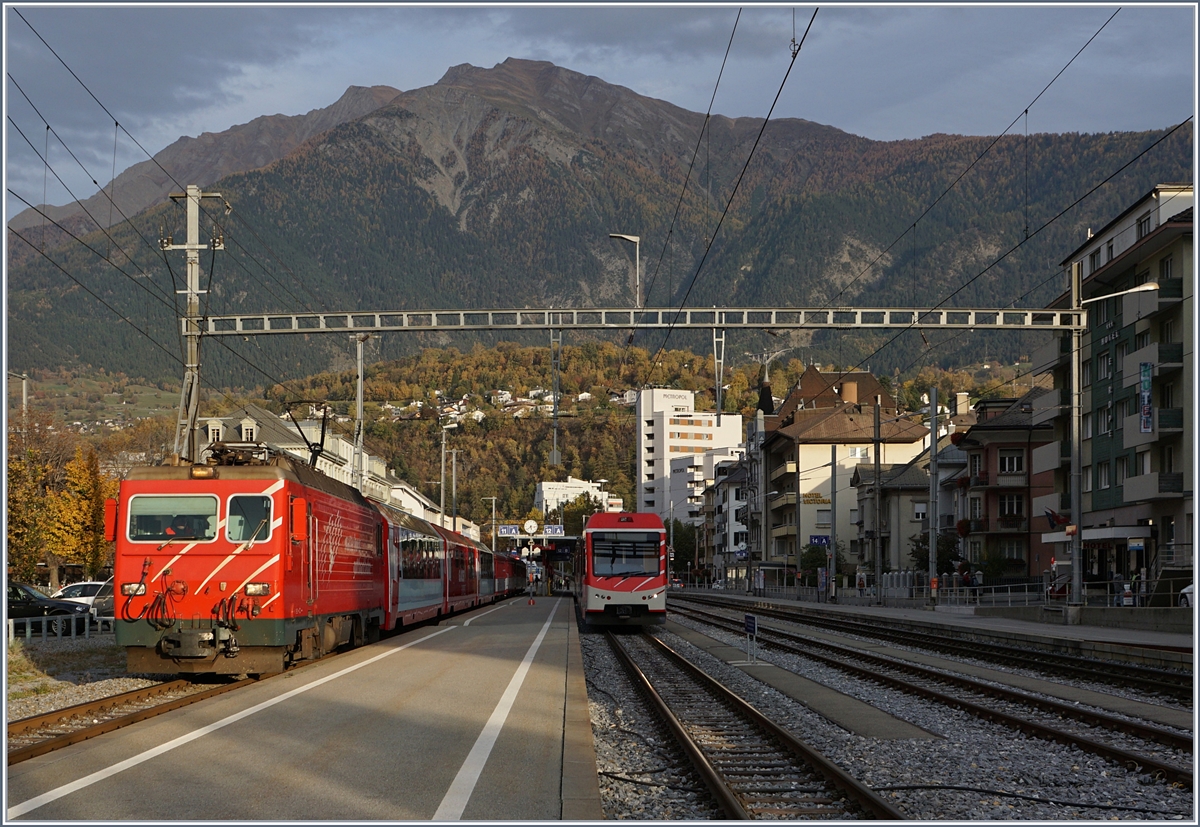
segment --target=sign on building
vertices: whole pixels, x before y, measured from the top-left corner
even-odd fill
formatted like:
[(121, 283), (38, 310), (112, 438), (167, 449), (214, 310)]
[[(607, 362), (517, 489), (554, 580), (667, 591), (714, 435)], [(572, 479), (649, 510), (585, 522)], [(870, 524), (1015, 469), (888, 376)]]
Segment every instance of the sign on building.
[(1153, 433), (1153, 415), (1151, 397), (1153, 363), (1142, 362), (1140, 366), (1140, 414), (1139, 433)]

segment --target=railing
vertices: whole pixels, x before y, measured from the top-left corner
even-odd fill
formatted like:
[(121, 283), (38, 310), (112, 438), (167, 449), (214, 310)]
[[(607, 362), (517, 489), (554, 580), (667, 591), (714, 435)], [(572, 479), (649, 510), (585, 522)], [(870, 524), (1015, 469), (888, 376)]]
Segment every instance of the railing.
[(1182, 408), (1161, 408), (1157, 410), (1158, 420), (1157, 425), (1160, 432), (1167, 429), (1182, 429), (1184, 420), (1183, 416), (1184, 412)]
[(23, 618), (8, 618), (6, 626), (6, 639), (9, 646), (21, 639), (29, 641), (36, 639), (43, 642), (50, 640), (84, 638), (89, 638), (92, 632), (92, 624), (96, 624), (96, 634), (103, 633), (106, 625), (110, 634), (113, 630), (114, 618), (106, 618), (87, 616), (68, 616), (64, 615)]

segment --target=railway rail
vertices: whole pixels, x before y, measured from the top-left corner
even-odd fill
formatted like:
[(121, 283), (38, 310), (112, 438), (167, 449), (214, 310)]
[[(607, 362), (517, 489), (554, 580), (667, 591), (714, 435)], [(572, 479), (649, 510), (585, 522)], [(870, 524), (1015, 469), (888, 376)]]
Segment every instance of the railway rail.
[(650, 634), (636, 636), (643, 650), (636, 657), (610, 631), (607, 638), (616, 656), (652, 706), (658, 711), (716, 800), (726, 819), (796, 818), (904, 820), (904, 814), (831, 761), (801, 741)]
[(248, 679), (212, 686), (181, 679), (162, 683), (48, 712), (8, 723), (7, 736), (7, 762), (10, 766), (215, 696), (255, 683), (257, 679)]
[[(1123, 733), (1142, 740), (1159, 744), (1191, 756), (1193, 735), (1084, 709), (967, 678), (824, 641), (819, 641), (759, 625), (758, 643), (797, 656), (814, 660), (871, 682), (882, 683), (904, 692), (924, 697), (937, 703), (959, 708), (979, 718), (996, 722), (1033, 736), (1077, 747), (1116, 762), (1128, 768), (1158, 776), (1168, 781), (1192, 786), (1193, 769), (1117, 744), (1107, 737), (1107, 733)], [(743, 628), (731, 619), (699, 610), (683, 610), (674, 606), (673, 611), (737, 635)], [(1089, 728), (1063, 728), (1062, 719), (1073, 719)], [(900, 677), (899, 672), (915, 677), (915, 681)], [(951, 689), (954, 694), (948, 694), (936, 687)], [(1011, 707), (1005, 712), (998, 701)]]
[[(1113, 661), (1099, 661), (1065, 652), (1042, 652), (1024, 647), (939, 635), (910, 628), (887, 628), (875, 623), (860, 622), (846, 616), (823, 617), (755, 604), (753, 610), (755, 614), (799, 624), (888, 641), (906, 646), (1014, 667), (1030, 669), (1052, 676), (1090, 680), (1102, 685), (1135, 689), (1143, 693), (1160, 695), (1190, 705), (1195, 691), (1193, 673)], [(747, 604), (735, 604), (715, 598), (699, 598), (688, 596), (687, 601), (742, 610)]]

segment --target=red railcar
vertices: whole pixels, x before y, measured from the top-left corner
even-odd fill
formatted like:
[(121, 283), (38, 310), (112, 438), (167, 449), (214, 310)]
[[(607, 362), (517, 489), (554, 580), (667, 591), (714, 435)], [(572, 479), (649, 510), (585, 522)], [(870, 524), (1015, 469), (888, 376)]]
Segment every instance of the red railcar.
[(665, 623), (667, 578), (666, 567), (666, 532), (661, 519), (653, 513), (600, 513), (590, 517), (584, 531), (584, 541), (576, 550), (574, 564), (574, 585), (578, 609), (587, 625), (656, 625)]
[(116, 543), (114, 582), (117, 643), (125, 647), (130, 672), (256, 674), (281, 671), (287, 664), (376, 639), (381, 631), (480, 605), (521, 589), (496, 578), (492, 552), (480, 544), (391, 507), (368, 500), (356, 490), (285, 456), (271, 456), (261, 445), (218, 450), (210, 464), (134, 468), (122, 483), (118, 499), (108, 502), (108, 531)]

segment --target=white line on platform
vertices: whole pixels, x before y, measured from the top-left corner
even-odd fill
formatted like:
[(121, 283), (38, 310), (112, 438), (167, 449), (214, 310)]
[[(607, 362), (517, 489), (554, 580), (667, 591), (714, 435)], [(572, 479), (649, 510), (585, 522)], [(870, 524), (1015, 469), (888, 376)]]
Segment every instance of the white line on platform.
[(216, 731), (265, 709), (397, 653), (457, 627), (447, 626), (421, 638), (382, 653), (362, 662), (268, 700), (161, 745), (9, 808), (7, 818), (12, 819), (30, 812), (58, 799), (145, 762), (185, 744)]
[(503, 608), (510, 604), (501, 604), (501, 605), (479, 615), (466, 619), (462, 625), (465, 627), (470, 625), (473, 620), (486, 616), (486, 615)]
[(434, 815), (433, 820), (459, 820), (470, 798), (535, 656), (550, 627), (562, 598), (556, 602), (549, 616), (524, 658), (467, 757)]

